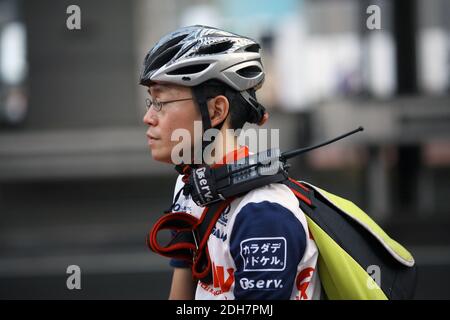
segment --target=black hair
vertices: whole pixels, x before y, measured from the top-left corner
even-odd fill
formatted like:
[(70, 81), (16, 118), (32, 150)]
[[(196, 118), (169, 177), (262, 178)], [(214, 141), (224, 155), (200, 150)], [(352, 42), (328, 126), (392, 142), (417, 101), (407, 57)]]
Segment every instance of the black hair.
[[(242, 128), (246, 122), (254, 123), (257, 122), (257, 116), (248, 103), (241, 95), (238, 91), (232, 88), (226, 84), (220, 81), (216, 80), (209, 80), (199, 85), (204, 87), (205, 93), (207, 98), (213, 98), (219, 95), (223, 95), (228, 99), (229, 105), (230, 128), (236, 130)], [(256, 94), (254, 89), (248, 89), (247, 91), (256, 101)], [(220, 129), (221, 125), (217, 128)]]

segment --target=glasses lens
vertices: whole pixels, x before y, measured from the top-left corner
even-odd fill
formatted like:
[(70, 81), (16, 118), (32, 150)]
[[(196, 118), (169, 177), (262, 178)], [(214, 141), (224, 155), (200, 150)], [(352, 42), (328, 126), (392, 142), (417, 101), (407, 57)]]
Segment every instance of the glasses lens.
[(147, 110), (148, 110), (152, 107), (153, 107), (155, 111), (159, 111), (163, 108), (161, 107), (167, 102), (161, 102), (156, 99), (152, 98), (146, 98), (145, 101)]
[(163, 104), (159, 101), (155, 99), (152, 101), (153, 107), (156, 111), (160, 111), (162, 107)]

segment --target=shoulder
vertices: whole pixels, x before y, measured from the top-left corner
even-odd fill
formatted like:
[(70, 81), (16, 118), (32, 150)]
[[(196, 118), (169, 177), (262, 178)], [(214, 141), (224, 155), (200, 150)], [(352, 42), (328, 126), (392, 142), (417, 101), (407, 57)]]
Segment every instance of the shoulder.
[(305, 241), (307, 226), (305, 217), (299, 206), (298, 200), (289, 188), (282, 184), (273, 184), (251, 191), (240, 199), (232, 218), (232, 227), (231, 238), (235, 239), (245, 237), (247, 238), (252, 236), (259, 237), (284, 237)]
[[(276, 212), (289, 212), (297, 218), (305, 217), (299, 206), (299, 202), (297, 198), (293, 193), (286, 185), (278, 183), (274, 183), (251, 191), (237, 201), (240, 201), (235, 211), (238, 215), (242, 211), (247, 212), (249, 207), (254, 208), (258, 208), (261, 210), (265, 211), (269, 210), (275, 214), (274, 219), (276, 217)], [(273, 209), (277, 208), (280, 210), (270, 210), (271, 208)]]

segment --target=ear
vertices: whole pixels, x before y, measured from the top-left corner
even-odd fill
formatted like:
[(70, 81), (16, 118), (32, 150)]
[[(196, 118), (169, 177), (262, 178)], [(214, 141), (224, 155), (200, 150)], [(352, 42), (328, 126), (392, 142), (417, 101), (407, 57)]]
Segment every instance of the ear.
[(208, 109), (210, 117), (211, 125), (213, 127), (215, 127), (221, 123), (225, 121), (229, 113), (229, 104), (228, 100), (225, 96), (221, 95), (220, 95), (208, 100)]

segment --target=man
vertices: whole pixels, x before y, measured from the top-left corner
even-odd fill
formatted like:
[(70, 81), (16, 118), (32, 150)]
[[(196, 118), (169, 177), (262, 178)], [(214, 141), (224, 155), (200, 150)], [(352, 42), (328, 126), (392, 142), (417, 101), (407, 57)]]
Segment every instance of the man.
[[(209, 145), (214, 152), (202, 154), (202, 163), (210, 165), (214, 163), (231, 162), (249, 154), (246, 146), (237, 147), (237, 138), (226, 129), (240, 129), (246, 122), (262, 124), (269, 118), (264, 107), (257, 102), (255, 91), (261, 87), (264, 79), (264, 72), (259, 51), (261, 46), (252, 39), (207, 26), (192, 26), (177, 30), (160, 39), (146, 56), (140, 82), (149, 89), (148, 110), (143, 119), (148, 126), (147, 137), (153, 158), (161, 162), (174, 163), (172, 152), (180, 141), (172, 141), (172, 133), (177, 129), (183, 129), (190, 133), (189, 144), (192, 164), (197, 151), (195, 146), (201, 145), (201, 152)], [(189, 266), (185, 262), (172, 259), (171, 264), (174, 269), (169, 299), (318, 299), (320, 295), (320, 283), (317, 270), (318, 252), (314, 240), (310, 237), (304, 213), (300, 209), (297, 199), (287, 186), (280, 184), (271, 184), (254, 190), (232, 201), (217, 222), (208, 239), (208, 247), (212, 268), (213, 281), (209, 284), (193, 280)], [(181, 175), (176, 182), (173, 210), (187, 212), (199, 218), (204, 209), (196, 205), (191, 198), (180, 194), (184, 183)], [(202, 124), (203, 132), (213, 127), (221, 131), (212, 142), (205, 138), (195, 142), (194, 125), (196, 121)]]

